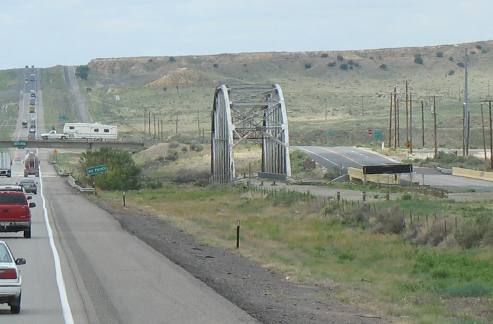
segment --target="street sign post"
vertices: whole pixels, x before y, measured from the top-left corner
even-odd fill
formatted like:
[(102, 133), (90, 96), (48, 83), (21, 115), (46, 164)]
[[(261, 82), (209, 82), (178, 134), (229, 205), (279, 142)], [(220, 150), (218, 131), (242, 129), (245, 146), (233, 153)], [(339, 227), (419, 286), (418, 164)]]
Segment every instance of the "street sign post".
[(89, 176), (94, 176), (94, 175), (106, 173), (108, 170), (108, 169), (107, 165), (97, 165), (99, 166), (94, 166), (86, 168), (86, 174)]
[(27, 146), (27, 141), (23, 140), (18, 140), (13, 142), (13, 146), (19, 148), (25, 148), (23, 147)]

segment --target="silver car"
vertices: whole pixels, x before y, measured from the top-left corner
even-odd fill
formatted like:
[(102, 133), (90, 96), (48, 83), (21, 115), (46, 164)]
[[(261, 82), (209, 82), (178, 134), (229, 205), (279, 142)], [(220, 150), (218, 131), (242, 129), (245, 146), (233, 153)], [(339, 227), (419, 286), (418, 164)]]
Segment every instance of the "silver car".
[(10, 306), (12, 314), (19, 314), (21, 307), (21, 303), (22, 281), (21, 274), (16, 265), (22, 265), (26, 263), (26, 260), (22, 258), (14, 259), (14, 258), (8, 246), (4, 241), (0, 241), (0, 303), (6, 303)]

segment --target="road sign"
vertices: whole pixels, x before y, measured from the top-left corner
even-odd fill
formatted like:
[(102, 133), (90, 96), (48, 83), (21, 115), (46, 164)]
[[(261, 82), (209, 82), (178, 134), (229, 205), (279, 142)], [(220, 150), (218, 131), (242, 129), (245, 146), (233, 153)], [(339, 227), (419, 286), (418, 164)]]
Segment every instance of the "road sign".
[(27, 141), (23, 140), (16, 140), (18, 141), (14, 141), (13, 144), (14, 147), (22, 148), (26, 146), (27, 146)]
[(94, 175), (106, 173), (108, 170), (108, 169), (107, 165), (97, 165), (99, 166), (94, 166), (87, 168), (86, 169), (86, 174), (89, 176), (94, 176)]
[(373, 129), (372, 128), (368, 128), (368, 136), (371, 137), (373, 136)]
[(374, 133), (373, 134), (374, 139), (377, 141), (382, 141), (383, 139), (383, 134), (382, 130), (379, 129), (375, 129)]
[(413, 172), (413, 168), (412, 164), (394, 164), (392, 165), (383, 165), (367, 166), (363, 166), (363, 174), (386, 174), (407, 173), (411, 173)]

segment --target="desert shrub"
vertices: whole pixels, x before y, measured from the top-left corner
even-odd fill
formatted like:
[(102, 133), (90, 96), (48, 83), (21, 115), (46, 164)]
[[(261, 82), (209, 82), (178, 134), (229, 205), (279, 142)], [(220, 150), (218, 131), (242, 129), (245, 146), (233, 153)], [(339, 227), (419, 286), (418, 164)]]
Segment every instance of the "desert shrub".
[(334, 62), (330, 62), (326, 65), (329, 67), (335, 67), (337, 64), (335, 61)]
[(179, 156), (178, 151), (177, 151), (173, 149), (169, 149), (167, 153), (165, 159), (168, 161), (174, 161), (178, 160)]
[(195, 152), (201, 152), (203, 149), (203, 145), (201, 144), (196, 143), (192, 143), (191, 146), (191, 150)]
[(348, 64), (344, 63), (340, 65), (340, 69), (345, 70), (345, 71), (349, 69), (349, 68)]
[(173, 148), (177, 148), (179, 147), (179, 143), (174, 141), (169, 143), (169, 147), (175, 149)]
[(338, 61), (343, 61), (344, 59), (342, 55), (337, 55), (336, 58)]
[(414, 57), (414, 61), (416, 64), (420, 64), (423, 65), (424, 63), (424, 62), (423, 58), (421, 54), (415, 54)]
[(476, 54), (476, 51), (470, 51), (469, 54), (474, 55)]
[(458, 67), (465, 68), (465, 64), (462, 62), (458, 62), (457, 65)]
[(342, 223), (352, 225), (357, 225), (365, 227), (368, 225), (370, 217), (370, 212), (367, 206), (362, 206), (362, 207), (343, 212), (341, 215), (342, 221)]
[(386, 64), (381, 64), (379, 67), (380, 69), (386, 71), (388, 69)]
[(455, 70), (449, 70), (448, 75), (451, 76), (455, 74)]
[(377, 233), (386, 234), (399, 234), (403, 232), (405, 228), (405, 224), (404, 215), (400, 209), (396, 207), (391, 209), (387, 209), (380, 211), (376, 213), (373, 227), (373, 231)]
[(328, 56), (328, 54), (326, 53), (322, 53), (321, 56), (323, 58), (327, 58)]
[(187, 153), (188, 151), (188, 147), (187, 146), (183, 146), (181, 149), (181, 150), (183, 153)]
[(167, 87), (163, 87), (162, 89), (164, 93), (165, 92), (167, 91)]
[(218, 63), (214, 63), (213, 66), (214, 68), (218, 68), (219, 66), (219, 64)]
[(478, 44), (475, 46), (477, 48), (475, 49), (482, 50), (482, 45)]
[(447, 236), (447, 233), (443, 222), (438, 221), (422, 229), (416, 238), (416, 242), (422, 244), (429, 244), (435, 246), (444, 241)]
[(447, 58), (450, 60), (448, 61), (454, 62), (454, 58), (452, 57)]
[(312, 64), (310, 63), (305, 63), (304, 65), (305, 69), (310, 69), (312, 66)]
[(460, 246), (467, 249), (479, 246), (483, 238), (485, 232), (484, 228), (475, 222), (468, 222), (463, 224), (459, 228), (455, 237)]
[(162, 188), (163, 185), (162, 184), (158, 179), (153, 179), (147, 178), (141, 181), (144, 188), (151, 189), (155, 189)]
[(77, 77), (81, 79), (87, 80), (90, 70), (89, 66), (87, 65), (79, 65), (81, 66), (77, 66), (76, 69), (75, 73), (76, 77)]
[(410, 200), (412, 199), (412, 195), (409, 193), (405, 193), (403, 194), (402, 194), (400, 198), (402, 199), (400, 200)]
[(170, 63), (175, 63), (176, 62), (176, 58), (174, 56), (170, 56), (168, 60)]
[(482, 48), (481, 51), (482, 54), (484, 54), (488, 53), (488, 49), (484, 48)]
[(443, 58), (444, 57), (444, 53), (441, 51), (440, 51), (436, 53), (436, 57)]
[(178, 184), (191, 183), (202, 185), (208, 184), (209, 180), (209, 172), (207, 171), (187, 169), (181, 169), (174, 173), (172, 179), (169, 179), (173, 182)]

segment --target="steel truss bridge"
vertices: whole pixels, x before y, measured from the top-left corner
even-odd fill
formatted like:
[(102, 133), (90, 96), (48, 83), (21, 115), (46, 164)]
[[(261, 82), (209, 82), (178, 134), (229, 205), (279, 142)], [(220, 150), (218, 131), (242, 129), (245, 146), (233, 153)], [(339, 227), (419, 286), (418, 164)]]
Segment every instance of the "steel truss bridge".
[(211, 182), (216, 183), (232, 183), (235, 179), (235, 166), (233, 152), (235, 146), (248, 140), (259, 140), (262, 145), (262, 173), (271, 175), (275, 177), (291, 177), (291, 171), (289, 153), (289, 135), (286, 108), (281, 88), (278, 84), (270, 85), (230, 85), (222, 84), (216, 88), (214, 98), (211, 122)]

